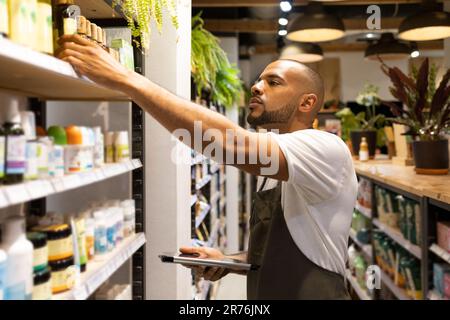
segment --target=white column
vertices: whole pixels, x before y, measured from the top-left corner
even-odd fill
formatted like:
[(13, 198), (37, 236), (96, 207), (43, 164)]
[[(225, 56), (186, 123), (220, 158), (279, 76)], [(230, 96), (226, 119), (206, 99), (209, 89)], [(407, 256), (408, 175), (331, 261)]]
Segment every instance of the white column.
[[(178, 148), (181, 158), (189, 159), (191, 150), (180, 143), (173, 140), (171, 134), (147, 114), (145, 127), (146, 167), (146, 232), (147, 236), (146, 255), (146, 299), (192, 299), (190, 270), (179, 266), (161, 263), (158, 257), (159, 253), (177, 251), (180, 246), (189, 244), (190, 234), (190, 166), (186, 160), (183, 164), (177, 164), (170, 159), (174, 148)], [(162, 35), (158, 34), (156, 27), (152, 26), (152, 33), (149, 53), (145, 60), (145, 73), (148, 78), (174, 93), (190, 100), (190, 60), (191, 0), (177, 0), (179, 27), (177, 32), (171, 24), (170, 19), (165, 13)]]
[[(227, 252), (237, 252), (239, 249), (239, 197), (238, 193), (239, 189), (239, 170), (233, 167), (229, 166), (226, 169), (226, 219), (227, 241)], [(224, 38), (220, 38), (220, 44), (222, 48), (227, 54), (228, 58), (231, 63), (238, 64), (238, 39), (235, 37), (228, 37)], [(226, 116), (235, 123), (238, 123), (238, 113), (237, 106), (233, 106), (233, 108), (229, 108), (226, 112)]]

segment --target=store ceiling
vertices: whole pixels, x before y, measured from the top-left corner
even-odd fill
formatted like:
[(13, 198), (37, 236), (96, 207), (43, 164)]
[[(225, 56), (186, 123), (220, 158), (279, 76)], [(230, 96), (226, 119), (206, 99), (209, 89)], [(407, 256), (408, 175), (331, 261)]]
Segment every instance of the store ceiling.
[[(242, 53), (250, 47), (253, 53), (275, 53), (282, 40), (277, 34), (278, 28), (278, 19), (282, 13), (279, 7), (279, 0), (192, 0), (193, 14), (202, 11), (206, 29), (219, 36), (238, 35)], [(378, 4), (381, 10), (381, 30), (376, 30), (375, 34), (388, 31), (396, 33), (400, 23), (406, 16), (418, 11), (419, 0), (407, 0), (393, 1), (389, 0), (373, 1), (358, 0), (354, 1), (323, 2), (326, 12), (340, 17), (344, 22), (346, 29), (346, 36), (338, 40), (320, 44), (325, 51), (357, 51), (364, 50), (367, 45), (366, 35), (369, 31), (366, 26), (366, 20), (368, 16), (366, 12), (368, 5)], [(308, 1), (304, 0), (294, 0), (294, 6), (289, 16), (290, 21), (303, 10)], [(439, 49), (443, 47), (442, 41), (429, 41), (418, 44), (421, 49)]]

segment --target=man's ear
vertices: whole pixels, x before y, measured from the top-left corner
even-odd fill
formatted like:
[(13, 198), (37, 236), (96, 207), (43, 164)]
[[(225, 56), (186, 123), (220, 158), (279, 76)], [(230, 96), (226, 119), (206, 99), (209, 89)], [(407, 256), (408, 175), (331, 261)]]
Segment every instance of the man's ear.
[(300, 98), (300, 102), (299, 109), (301, 112), (309, 112), (313, 110), (318, 100), (317, 95), (313, 94), (315, 93), (311, 93), (309, 94), (305, 94)]

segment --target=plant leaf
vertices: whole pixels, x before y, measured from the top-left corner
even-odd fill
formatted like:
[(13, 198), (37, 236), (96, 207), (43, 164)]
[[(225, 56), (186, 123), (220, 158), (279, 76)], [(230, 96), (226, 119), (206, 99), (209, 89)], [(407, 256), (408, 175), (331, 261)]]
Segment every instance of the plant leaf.
[(423, 116), (422, 111), (426, 106), (427, 102), (426, 100), (428, 88), (428, 83), (429, 61), (427, 57), (422, 64), (418, 72), (416, 85), (417, 91), (416, 103), (414, 109), (415, 114), (419, 122), (423, 123)]
[(446, 86), (450, 78), (450, 69), (448, 69), (446, 73), (442, 79), (439, 86), (434, 95), (431, 104), (430, 110), (429, 119), (438, 112), (440, 108), (444, 107), (445, 103), (448, 101), (450, 93), (450, 86)]

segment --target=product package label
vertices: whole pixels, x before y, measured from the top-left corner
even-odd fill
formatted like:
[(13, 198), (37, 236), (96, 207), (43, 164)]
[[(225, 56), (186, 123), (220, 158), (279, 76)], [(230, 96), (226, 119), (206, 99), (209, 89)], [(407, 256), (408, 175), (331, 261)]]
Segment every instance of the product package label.
[(25, 136), (8, 136), (7, 144), (6, 167), (6, 174), (25, 174), (25, 163), (26, 141)]

